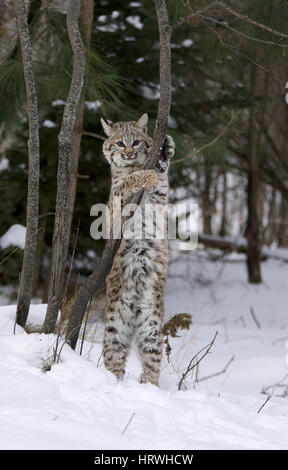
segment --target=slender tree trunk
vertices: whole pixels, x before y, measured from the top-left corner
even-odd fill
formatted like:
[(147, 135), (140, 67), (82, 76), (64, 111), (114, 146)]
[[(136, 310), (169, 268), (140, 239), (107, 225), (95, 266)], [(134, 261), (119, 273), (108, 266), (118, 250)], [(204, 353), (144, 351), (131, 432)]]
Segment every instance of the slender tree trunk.
[(221, 199), (222, 204), (221, 211), (221, 220), (219, 234), (221, 237), (225, 237), (227, 233), (227, 175), (225, 170), (224, 169), (222, 174), (223, 178), (223, 183)]
[(208, 164), (204, 169), (204, 190), (202, 196), (203, 219), (203, 233), (210, 235), (212, 232), (212, 204), (211, 197), (212, 175), (212, 170), (211, 168)]
[[(248, 156), (249, 160), (248, 165), (247, 205), (248, 207), (248, 216), (246, 233), (247, 237), (247, 261), (248, 279), (250, 283), (262, 283), (260, 263), (261, 257), (260, 236), (259, 231), (258, 208), (259, 184), (259, 153), (257, 150), (257, 134), (255, 122), (255, 109), (253, 105), (250, 111), (249, 126), (248, 149)], [(251, 91), (254, 96), (256, 87), (256, 67), (251, 64)]]
[(264, 229), (263, 238), (263, 243), (268, 246), (272, 245), (271, 244), (275, 239), (277, 234), (277, 230), (275, 230), (276, 226), (275, 227), (276, 217), (276, 190), (274, 187), (270, 187), (270, 191), (269, 206), (267, 218), (267, 223)]
[(278, 243), (279, 247), (283, 247), (287, 248), (288, 246), (288, 201), (282, 193), (281, 196), (281, 200), (279, 214), (278, 238)]
[[(84, 91), (79, 102), (76, 115), (76, 120), (73, 134), (72, 143), (71, 168), (70, 195), (70, 200), (69, 207), (70, 213), (68, 230), (71, 235), (71, 229), (77, 188), (78, 172), (78, 166), (80, 154), (81, 141), (83, 124), (83, 120), (85, 101)], [(93, 20), (94, 4), (94, 0), (81, 0), (80, 21), (83, 27), (83, 40), (86, 51), (89, 50), (91, 35), (91, 31)]]
[(69, 38), (73, 52), (74, 58), (73, 70), (71, 84), (67, 100), (65, 105), (61, 129), (58, 138), (59, 147), (58, 156), (57, 187), (55, 221), (52, 248), (52, 260), (49, 284), (48, 305), (42, 332), (49, 333), (53, 332), (56, 324), (58, 313), (63, 299), (65, 278), (65, 269), (68, 255), (69, 241), (69, 227), (70, 213), (69, 209), (70, 197), (70, 180), (73, 132), (76, 120), (76, 113), (82, 89), (85, 64), (85, 53), (78, 25), (78, 21), (80, 10), (80, 0), (70, 0), (67, 13), (67, 26)]
[[(39, 218), (39, 227), (37, 241), (37, 248), (35, 257), (35, 261), (33, 281), (33, 295), (36, 296), (38, 295), (40, 276), (42, 264), (43, 255), (45, 244), (45, 237), (47, 216), (44, 215), (48, 213), (49, 208), (50, 200), (47, 194), (47, 197), (43, 198), (42, 211), (43, 216)], [(41, 213), (41, 203), (40, 205), (40, 215)], [(41, 195), (40, 200), (41, 202)]]
[[(157, 119), (154, 134), (153, 145), (145, 169), (154, 168), (161, 154), (163, 147), (170, 109), (171, 99), (171, 47), (170, 42), (171, 34), (165, 0), (154, 0), (157, 16), (160, 40), (160, 96)], [(66, 342), (74, 349), (75, 349), (84, 315), (90, 297), (96, 292), (105, 287), (106, 282), (106, 278), (109, 273), (113, 263), (114, 257), (119, 246), (119, 240), (111, 240), (107, 241), (106, 245), (99, 264), (95, 271), (89, 276), (86, 282), (78, 291), (73, 305), (66, 332)], [(128, 203), (139, 203), (143, 194), (140, 192), (132, 197)]]
[(38, 218), (39, 192), (39, 172), (40, 164), (38, 106), (33, 69), (32, 48), (30, 40), (27, 18), (27, 13), (25, 4), (25, 0), (17, 0), (16, 7), (17, 28), (20, 41), (22, 56), (25, 86), (27, 98), (27, 109), (29, 125), (29, 130), (28, 153), (29, 157), (28, 172), (28, 188), (27, 201), (26, 224), (26, 234), (24, 254), (20, 282), (18, 297), (16, 320), (19, 325), (25, 326), (29, 311), (33, 284), (33, 277), (37, 240)]

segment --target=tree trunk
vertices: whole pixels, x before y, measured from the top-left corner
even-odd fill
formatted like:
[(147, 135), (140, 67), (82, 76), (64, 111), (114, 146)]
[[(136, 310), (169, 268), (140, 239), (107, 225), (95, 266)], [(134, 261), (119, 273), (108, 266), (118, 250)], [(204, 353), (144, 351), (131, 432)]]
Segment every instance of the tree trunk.
[(221, 211), (221, 220), (219, 234), (221, 237), (225, 237), (227, 233), (227, 175), (225, 170), (224, 169), (222, 174), (223, 178), (223, 183), (221, 199), (222, 204)]
[(208, 164), (204, 169), (204, 190), (202, 196), (203, 221), (203, 232), (209, 235), (213, 234), (212, 233), (212, 206), (211, 197), (212, 175), (212, 170), (211, 168)]
[[(77, 109), (75, 126), (73, 134), (72, 143), (71, 168), (70, 195), (70, 199), (69, 208), (70, 212), (69, 221), (69, 235), (71, 235), (71, 230), (77, 187), (78, 173), (78, 169), (83, 123), (83, 119), (85, 103), (85, 97), (83, 93)], [(83, 26), (83, 40), (86, 51), (89, 50), (91, 35), (91, 31), (93, 20), (94, 4), (94, 0), (82, 0), (81, 2), (80, 21)]]
[(76, 114), (83, 84), (84, 71), (85, 65), (85, 53), (78, 25), (78, 21), (80, 10), (80, 0), (70, 0), (67, 13), (67, 26), (70, 43), (73, 51), (74, 59), (73, 70), (71, 84), (67, 100), (65, 105), (61, 129), (58, 138), (59, 147), (58, 154), (57, 187), (55, 221), (52, 248), (52, 257), (47, 310), (43, 328), (43, 333), (49, 333), (53, 332), (56, 324), (58, 314), (64, 294), (65, 270), (68, 255), (69, 241), (69, 228), (70, 212), (69, 208), (70, 198), (70, 180), (73, 132), (76, 120)]
[(278, 238), (278, 246), (281, 247), (287, 248), (288, 246), (288, 201), (282, 193), (281, 195), (281, 200), (279, 214)]
[[(250, 111), (248, 142), (248, 174), (247, 197), (248, 216), (246, 232), (247, 240), (247, 266), (249, 283), (262, 283), (260, 264), (261, 257), (260, 236), (259, 231), (258, 208), (259, 178), (259, 153), (257, 150), (257, 132), (255, 122), (255, 109), (253, 104)], [(251, 64), (251, 93), (255, 96), (256, 84), (256, 67)]]
[(25, 86), (27, 98), (27, 107), (29, 126), (29, 130), (28, 153), (29, 157), (28, 172), (28, 188), (27, 201), (26, 224), (26, 234), (24, 254), (19, 289), (17, 307), (16, 320), (19, 325), (25, 326), (29, 311), (33, 284), (33, 276), (37, 241), (38, 219), (39, 191), (39, 172), (40, 164), (38, 106), (33, 69), (32, 48), (30, 40), (25, 0), (17, 0), (16, 8), (17, 28), (21, 47), (23, 66)]
[(267, 223), (264, 229), (263, 238), (263, 244), (270, 246), (275, 239), (277, 238), (276, 211), (276, 190), (274, 187), (270, 187), (269, 207), (268, 212), (267, 219)]
[[(171, 47), (170, 42), (171, 34), (165, 0), (154, 0), (157, 16), (160, 40), (160, 97), (157, 117), (154, 134), (153, 144), (145, 169), (154, 168), (161, 154), (163, 147), (170, 109), (171, 99)], [(66, 332), (66, 342), (74, 349), (75, 349), (86, 308), (90, 297), (106, 285), (106, 278), (109, 273), (113, 263), (114, 257), (119, 246), (120, 240), (107, 240), (106, 245), (99, 264), (95, 271), (89, 276), (86, 282), (78, 291), (75, 301), (73, 305)], [(140, 194), (135, 194), (127, 203), (139, 203), (142, 196), (142, 191)]]

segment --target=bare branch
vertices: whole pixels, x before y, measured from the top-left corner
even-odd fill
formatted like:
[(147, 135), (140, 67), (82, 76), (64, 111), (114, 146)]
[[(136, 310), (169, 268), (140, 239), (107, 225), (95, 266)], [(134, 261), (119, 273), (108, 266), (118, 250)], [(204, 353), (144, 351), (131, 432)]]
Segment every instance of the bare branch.
[(282, 39), (288, 39), (288, 34), (274, 29), (249, 17), (249, 16), (238, 12), (221, 0), (217, 0), (203, 8), (191, 13), (185, 17), (181, 18), (176, 24), (171, 27), (171, 31), (173, 31), (186, 22), (190, 21), (191, 18), (198, 16), (206, 19), (211, 21), (214, 20), (217, 24), (221, 24), (251, 40), (256, 40), (268, 44), (272, 44), (281, 47), (288, 47), (288, 45), (283, 45), (274, 42), (262, 40), (245, 35), (239, 31), (229, 26), (225, 23), (218, 21), (214, 19), (203, 16), (202, 13), (214, 7), (219, 7), (225, 10), (234, 16), (256, 27), (266, 31), (279, 37)]
[(92, 132), (84, 131), (82, 129), (82, 135), (89, 136), (99, 139), (104, 141), (105, 139), (105, 137), (100, 134)]
[(227, 370), (231, 363), (234, 361), (235, 357), (234, 355), (233, 355), (222, 370), (220, 371), (209, 375), (201, 378), (197, 378), (197, 383), (204, 381), (209, 379), (223, 374), (226, 373)]
[(266, 399), (265, 401), (261, 406), (257, 412), (259, 414), (260, 412), (271, 398), (272, 398), (272, 394), (269, 394)]
[(245, 38), (249, 40), (257, 42), (268, 45), (271, 45), (282, 48), (288, 48), (288, 44), (282, 44), (274, 41), (266, 40), (254, 37), (247, 34), (231, 26), (226, 22), (220, 21), (214, 18), (199, 14), (198, 16), (206, 20), (214, 23), (224, 27)]
[(236, 111), (232, 110), (230, 119), (229, 120), (221, 131), (208, 143), (203, 145), (194, 151), (187, 155), (183, 157), (176, 160), (172, 160), (171, 164), (175, 164), (183, 161), (189, 158), (192, 158), (200, 154), (205, 150), (219, 141), (219, 140), (226, 132), (231, 125), (234, 120), (235, 116), (235, 112)]
[[(183, 373), (178, 385), (178, 390), (180, 391), (182, 387), (183, 383), (185, 379), (189, 373), (190, 372), (199, 365), (199, 364), (210, 351), (215, 342), (216, 338), (218, 334), (217, 330), (214, 336), (214, 337), (210, 343), (199, 351), (190, 361), (186, 369)], [(198, 356), (203, 350), (206, 350), (204, 354), (194, 363), (195, 360)]]
[(216, 1), (220, 7), (221, 7), (233, 15), (243, 20), (248, 23), (264, 30), (272, 34), (279, 36), (280, 38), (284, 38), (288, 39), (288, 34), (281, 32), (280, 32), (257, 21), (252, 19), (246, 15), (244, 15), (236, 11), (224, 2), (220, 0)]
[(176, 23), (171, 26), (171, 33), (175, 31), (178, 27), (182, 26), (184, 23), (188, 22), (193, 18), (200, 15), (201, 14), (212, 8), (218, 4), (218, 1), (215, 1), (208, 5), (207, 5), (201, 9), (197, 10), (193, 12), (193, 11), (188, 15), (184, 17), (180, 18), (180, 20)]
[(261, 329), (261, 326), (255, 314), (253, 307), (250, 307), (250, 312), (252, 317), (258, 328), (259, 329)]

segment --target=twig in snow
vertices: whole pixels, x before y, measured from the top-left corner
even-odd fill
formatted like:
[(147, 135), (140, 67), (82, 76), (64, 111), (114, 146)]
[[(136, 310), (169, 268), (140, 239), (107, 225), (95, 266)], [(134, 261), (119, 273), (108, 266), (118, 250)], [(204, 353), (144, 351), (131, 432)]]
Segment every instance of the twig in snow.
[(260, 412), (270, 399), (271, 399), (272, 395), (273, 394), (269, 394), (266, 399), (264, 403), (262, 404), (257, 413), (259, 414)]
[(124, 434), (126, 431), (131, 422), (136, 414), (136, 412), (132, 413), (132, 414), (129, 420), (124, 428), (121, 433), (121, 435), (125, 435)]
[(272, 345), (274, 345), (278, 343), (279, 342), (286, 341), (288, 338), (288, 336), (284, 336), (284, 337), (279, 338), (273, 341), (272, 340)]
[[(215, 342), (216, 338), (218, 334), (217, 330), (211, 342), (203, 348), (190, 360), (189, 364), (186, 369), (183, 373), (180, 381), (178, 385), (178, 390), (180, 391), (182, 387), (184, 381), (187, 376), (194, 368), (198, 366), (198, 365), (210, 351)], [(204, 351), (206, 349), (205, 353), (194, 363), (194, 361), (202, 351)]]
[(89, 313), (90, 307), (91, 307), (92, 297), (91, 297), (89, 302), (87, 311), (86, 312), (86, 318), (84, 323), (84, 327), (82, 336), (80, 350), (79, 354), (82, 355), (83, 348), (85, 337), (87, 325)]
[(255, 314), (253, 307), (250, 307), (250, 312), (252, 316), (252, 317), (256, 324), (259, 330), (260, 328), (261, 330), (261, 326)]
[(231, 363), (234, 361), (235, 357), (234, 355), (233, 355), (223, 369), (220, 371), (209, 375), (201, 378), (199, 379), (197, 379), (197, 383), (201, 382), (202, 381), (207, 380), (213, 377), (221, 375), (227, 372), (227, 370)]
[[(272, 390), (272, 394), (275, 396), (281, 397), (283, 398), (288, 396), (288, 383), (282, 383), (288, 378), (288, 374), (286, 374), (280, 381), (272, 385), (264, 387), (263, 388), (261, 392), (262, 394), (266, 394), (270, 395), (270, 393), (268, 391), (269, 389)], [(277, 389), (281, 389), (284, 391), (281, 393), (276, 394)]]

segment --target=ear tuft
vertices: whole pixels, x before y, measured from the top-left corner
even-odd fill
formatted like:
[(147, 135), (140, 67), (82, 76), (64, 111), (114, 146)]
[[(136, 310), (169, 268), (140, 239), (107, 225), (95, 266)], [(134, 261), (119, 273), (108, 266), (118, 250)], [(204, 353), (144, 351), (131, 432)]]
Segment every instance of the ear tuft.
[(148, 114), (146, 113), (144, 113), (136, 123), (136, 127), (137, 127), (146, 132), (147, 130), (148, 118)]
[(112, 131), (111, 126), (112, 122), (108, 121), (101, 117), (101, 122), (103, 129), (105, 133), (108, 137), (111, 135)]

